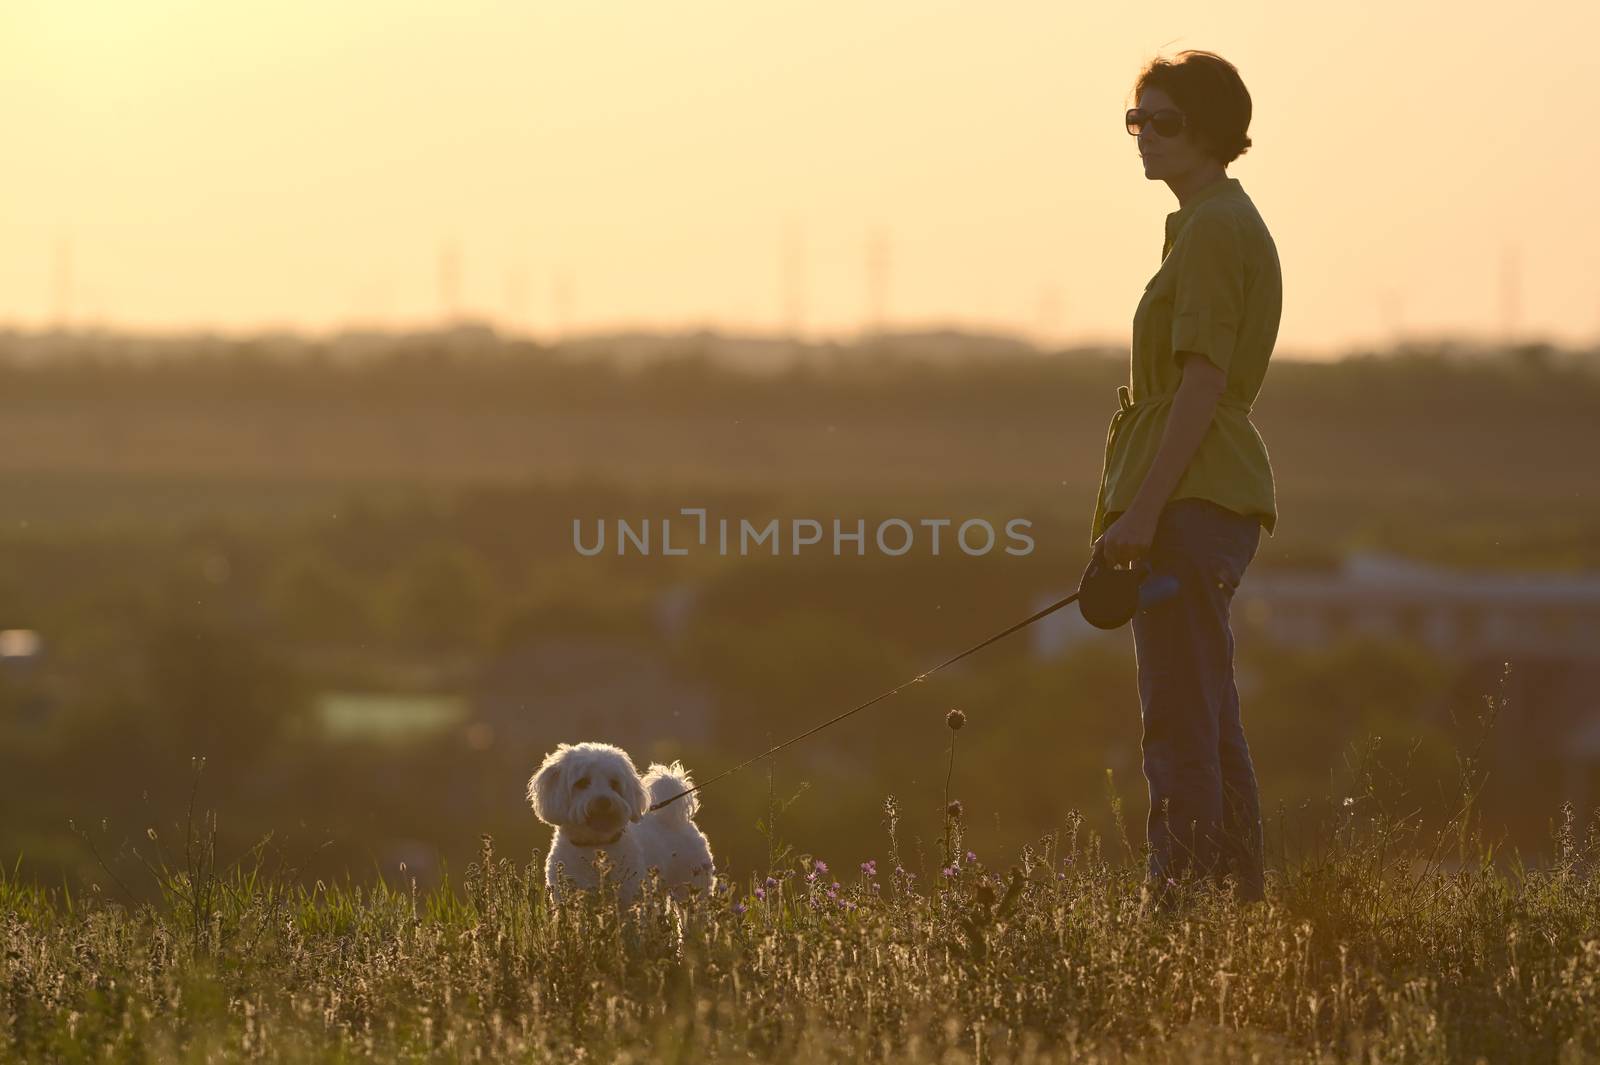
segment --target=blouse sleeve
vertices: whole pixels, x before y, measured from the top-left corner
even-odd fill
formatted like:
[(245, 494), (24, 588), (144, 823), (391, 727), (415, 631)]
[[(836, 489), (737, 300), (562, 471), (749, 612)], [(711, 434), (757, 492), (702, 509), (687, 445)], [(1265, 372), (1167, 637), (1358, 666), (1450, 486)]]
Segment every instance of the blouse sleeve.
[(1226, 213), (1201, 211), (1190, 220), (1181, 238), (1182, 247), (1177, 271), (1172, 323), (1172, 353), (1187, 351), (1202, 354), (1225, 373), (1229, 369), (1243, 315), (1245, 276), (1242, 242), (1232, 220)]

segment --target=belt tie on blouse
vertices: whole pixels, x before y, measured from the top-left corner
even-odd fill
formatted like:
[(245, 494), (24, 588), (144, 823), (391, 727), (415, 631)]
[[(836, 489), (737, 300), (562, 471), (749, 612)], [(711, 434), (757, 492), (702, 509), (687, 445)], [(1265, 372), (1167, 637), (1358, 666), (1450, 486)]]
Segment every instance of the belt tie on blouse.
[[(1146, 395), (1136, 402), (1131, 400), (1131, 393), (1128, 385), (1119, 385), (1117, 389), (1119, 408), (1113, 416), (1108, 432), (1103, 470), (1108, 470), (1117, 435), (1130, 412), (1137, 408), (1147, 408), (1170, 402), (1178, 395), (1177, 390)], [(1240, 411), (1247, 416), (1251, 410), (1250, 404), (1236, 398), (1224, 395), (1218, 399), (1217, 406)]]

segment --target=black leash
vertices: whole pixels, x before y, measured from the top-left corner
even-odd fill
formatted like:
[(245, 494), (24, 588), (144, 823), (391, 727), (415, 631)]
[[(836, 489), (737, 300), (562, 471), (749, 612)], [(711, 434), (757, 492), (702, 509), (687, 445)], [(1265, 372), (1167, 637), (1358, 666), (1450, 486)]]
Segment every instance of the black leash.
[(652, 805), (649, 810), (654, 811), (739, 771), (799, 741), (817, 733), (894, 694), (912, 684), (920, 682), (933, 673), (1018, 630), (1035, 622), (1078, 599), (1081, 592), (1080, 590), (1044, 608), (1026, 619), (948, 659), (914, 678), (859, 705), (701, 783)]

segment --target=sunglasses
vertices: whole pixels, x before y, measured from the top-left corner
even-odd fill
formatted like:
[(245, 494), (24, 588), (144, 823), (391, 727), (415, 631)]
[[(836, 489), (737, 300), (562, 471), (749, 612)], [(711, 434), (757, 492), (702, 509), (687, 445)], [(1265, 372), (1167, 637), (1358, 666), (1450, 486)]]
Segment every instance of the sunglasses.
[(1176, 136), (1185, 128), (1186, 118), (1182, 112), (1166, 109), (1159, 110), (1153, 113), (1134, 108), (1128, 110), (1125, 115), (1125, 123), (1128, 134), (1138, 136), (1146, 122), (1150, 123), (1158, 135), (1167, 138)]

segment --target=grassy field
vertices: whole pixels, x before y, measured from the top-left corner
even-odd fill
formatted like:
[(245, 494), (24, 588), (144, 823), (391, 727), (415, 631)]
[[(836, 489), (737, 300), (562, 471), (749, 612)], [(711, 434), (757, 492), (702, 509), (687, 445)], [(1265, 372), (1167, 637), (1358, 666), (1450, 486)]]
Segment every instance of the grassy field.
[(1101, 840), (1071, 811), (1060, 828), (1004, 863), (966, 852), (959, 821), (950, 822), (952, 862), (928, 882), (902, 871), (895, 801), (883, 803), (883, 854), (850, 870), (778, 845), (771, 869), (738, 877), (680, 906), (651, 888), (629, 909), (600, 894), (552, 905), (545, 894), (538, 856), (500, 857), (489, 837), (459, 883), (420, 893), (412, 882), (304, 886), (264, 868), (265, 847), (221, 864), (207, 817), (186, 825), (187, 839), (149, 838), (147, 871), (161, 886), (161, 902), (125, 906), (113, 900), (126, 885), (100, 882), (78, 897), (1, 877), (0, 1061), (579, 1061), (1586, 1062), (1600, 1059), (1600, 831), (1582, 832), (1568, 807), (1554, 829), (1557, 861), (1544, 870), (1507, 869), (1463, 815), (1431, 839), (1366, 799), (1328, 804), (1327, 833), (1269, 879), (1268, 901), (1251, 907), (1187, 882), (1184, 909), (1158, 914), (1141, 899), (1137, 858), (1123, 840)]

